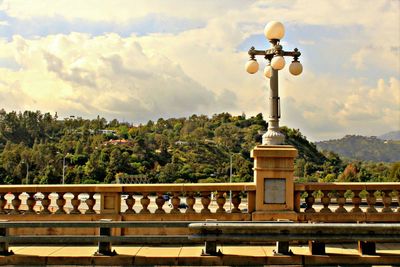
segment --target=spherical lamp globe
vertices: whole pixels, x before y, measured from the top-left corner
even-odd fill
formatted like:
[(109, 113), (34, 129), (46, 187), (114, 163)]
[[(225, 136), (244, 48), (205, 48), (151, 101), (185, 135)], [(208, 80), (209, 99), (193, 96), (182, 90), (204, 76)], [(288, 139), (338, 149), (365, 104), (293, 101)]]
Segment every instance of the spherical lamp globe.
[(298, 61), (294, 61), (290, 64), (289, 69), (289, 70), (291, 74), (296, 76), (302, 73), (303, 68), (301, 63)]
[(271, 67), (276, 70), (280, 70), (284, 68), (285, 64), (285, 58), (284, 60), (283, 56), (274, 56), (272, 60), (271, 61)]
[(270, 65), (267, 65), (264, 69), (264, 76), (267, 78), (271, 78), (272, 76), (272, 69)]
[(245, 68), (248, 73), (253, 74), (257, 72), (259, 68), (259, 64), (258, 63), (255, 59), (252, 59), (250, 60), (246, 63)]
[(273, 40), (275, 39), (280, 40), (284, 37), (285, 33), (285, 29), (283, 24), (281, 22), (275, 21), (271, 21), (265, 26), (264, 31), (265, 37), (269, 40)]

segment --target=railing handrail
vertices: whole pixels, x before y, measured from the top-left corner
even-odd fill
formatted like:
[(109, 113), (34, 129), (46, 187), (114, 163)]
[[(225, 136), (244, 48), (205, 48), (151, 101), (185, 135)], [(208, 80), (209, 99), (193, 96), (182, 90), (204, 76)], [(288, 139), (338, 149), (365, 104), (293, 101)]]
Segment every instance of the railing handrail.
[(286, 233), (297, 234), (341, 234), (345, 235), (362, 234), (374, 234), (372, 233), (387, 234), (400, 235), (400, 223), (367, 223), (363, 224), (351, 223), (312, 223), (314, 224), (306, 223), (261, 223), (256, 224), (249, 222), (198, 222), (189, 224), (189, 229), (196, 231), (221, 231), (221, 233), (227, 233), (248, 234), (260, 232), (269, 233), (288, 234)]
[[(175, 192), (198, 191), (228, 191), (232, 190), (241, 191), (256, 191), (256, 185), (253, 181), (246, 183), (200, 183), (196, 184), (192, 183), (166, 184), (88, 184), (84, 185), (80, 184), (56, 185), (0, 185), (0, 193), (11, 192), (72, 192), (99, 192), (117, 192), (121, 193), (128, 192)], [(314, 183), (294, 183), (294, 191), (317, 190), (396, 190), (400, 190), (400, 182), (382, 182), (378, 183), (374, 182), (345, 182), (323, 183), (316, 182)]]
[(162, 243), (175, 244), (192, 244), (201, 243), (195, 241), (189, 240), (187, 235), (143, 235), (113, 236), (91, 235), (63, 235), (59, 236), (53, 235), (19, 235), (17, 236), (0, 236), (0, 243), (5, 242), (18, 244), (22, 243), (49, 244), (77, 244), (75, 243), (84, 244), (98, 242), (120, 242), (134, 244), (158, 244)]
[(50, 228), (85, 228), (98, 227), (121, 228), (128, 228), (139, 227), (143, 228), (164, 227), (169, 227), (173, 228), (178, 227), (187, 227), (191, 223), (196, 223), (202, 221), (0, 221), (0, 228)]
[(400, 182), (384, 182), (380, 183), (372, 182), (345, 182), (323, 183), (316, 182), (312, 183), (294, 183), (294, 191), (321, 190), (368, 190), (395, 190), (400, 191)]
[[(103, 221), (10, 221), (0, 220), (0, 228), (50, 228), (83, 228), (98, 227), (121, 228), (129, 228), (138, 227), (142, 228), (165, 227), (170, 228), (187, 227), (191, 224), (204, 223), (204, 221), (109, 221), (106, 219)], [(255, 221), (251, 224), (265, 224), (265, 222), (261, 221)], [(274, 221), (273, 224), (281, 224), (286, 222), (280, 221)], [(229, 221), (232, 223), (243, 223), (243, 221)]]
[[(217, 243), (235, 242), (237, 244), (249, 242), (256, 242), (277, 241), (278, 253), (290, 254), (289, 247), (289, 242), (294, 241), (308, 241), (310, 245), (310, 253), (325, 254), (325, 246), (324, 242), (340, 242), (357, 241), (362, 252), (368, 252), (375, 253), (375, 245), (369, 252), (365, 248), (365, 241), (372, 242), (394, 242), (398, 243), (400, 239), (400, 223), (392, 224), (362, 224), (348, 223), (344, 224), (330, 223), (318, 223), (314, 224), (302, 223), (269, 223), (255, 224), (243, 222), (236, 223), (226, 222), (205, 222), (201, 223), (194, 223), (189, 225), (192, 234), (188, 236), (190, 240), (198, 242), (205, 242), (205, 247), (204, 251), (209, 255), (217, 255)], [(278, 242), (285, 242), (286, 244), (280, 243)]]
[(198, 191), (231, 191), (255, 191), (256, 187), (255, 183), (251, 182), (247, 183), (200, 183), (196, 184), (192, 183), (168, 184), (89, 184), (83, 185), (79, 184), (59, 185), (0, 185), (0, 193), (11, 192), (63, 192), (67, 193), (80, 192), (85, 193), (94, 192), (98, 193), (105, 192), (117, 192), (121, 193), (128, 192), (175, 192)]

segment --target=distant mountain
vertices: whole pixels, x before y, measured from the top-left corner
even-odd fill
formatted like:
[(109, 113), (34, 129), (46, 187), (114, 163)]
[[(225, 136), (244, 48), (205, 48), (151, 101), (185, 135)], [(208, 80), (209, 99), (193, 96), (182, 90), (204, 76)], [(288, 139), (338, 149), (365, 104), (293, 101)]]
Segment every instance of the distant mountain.
[(335, 152), (341, 156), (353, 159), (360, 160), (379, 162), (393, 162), (400, 161), (400, 141), (387, 141), (380, 139), (376, 137), (369, 137), (354, 135), (347, 135), (341, 139), (331, 140), (326, 141), (316, 142), (317, 147), (321, 150), (326, 150)]
[(400, 141), (400, 131), (393, 131), (386, 133), (377, 137), (380, 138), (378, 139), (387, 140)]

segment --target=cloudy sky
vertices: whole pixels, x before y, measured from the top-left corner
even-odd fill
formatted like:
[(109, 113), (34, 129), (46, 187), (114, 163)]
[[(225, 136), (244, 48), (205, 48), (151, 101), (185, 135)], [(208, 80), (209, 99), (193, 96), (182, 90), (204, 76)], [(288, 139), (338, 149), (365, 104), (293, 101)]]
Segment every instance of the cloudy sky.
[(103, 0), (0, 0), (0, 108), (7, 110), (39, 110), (58, 114), (62, 118), (72, 115), (93, 118), (99, 115), (109, 120), (115, 118), (135, 124), (163, 118), (188, 116), (192, 114), (213, 114), (226, 111), (236, 115), (244, 113), (249, 116), (262, 112), (267, 117), (268, 84), (261, 72), (250, 76), (245, 72), (244, 65), (248, 59), (247, 51), (252, 45), (259, 49), (266, 49), (270, 46), (263, 35), (264, 25), (273, 20), (280, 20), (286, 26), (286, 34), (282, 42), (285, 50), (300, 49), (304, 73), (300, 76), (291, 76), (286, 68), (280, 72), (280, 91), (282, 110), (281, 124), (300, 129), (311, 141), (339, 138), (347, 134), (378, 135), (400, 128), (400, 1), (366, 0), (298, 1), (206, 1), (161, 0), (157, 1)]

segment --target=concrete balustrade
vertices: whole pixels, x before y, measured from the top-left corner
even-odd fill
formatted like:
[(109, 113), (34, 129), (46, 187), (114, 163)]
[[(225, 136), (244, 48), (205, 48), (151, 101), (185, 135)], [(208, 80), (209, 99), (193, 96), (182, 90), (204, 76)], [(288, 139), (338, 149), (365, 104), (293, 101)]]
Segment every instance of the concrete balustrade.
[[(196, 214), (208, 215), (213, 214), (225, 215), (230, 214), (250, 213), (254, 211), (255, 183), (238, 183), (232, 184), (223, 183), (219, 184), (168, 184), (112, 185), (33, 185), (10, 186), (0, 185), (0, 216), (33, 215), (37, 216), (46, 215), (145, 215), (153, 215), (174, 214), (174, 216)], [(246, 206), (241, 205), (243, 196), (246, 198)], [(229, 191), (232, 191), (232, 201), (229, 200)]]
[[(223, 183), (219, 184), (172, 184), (106, 185), (26, 185), (17, 186), (0, 185), (0, 219), (37, 218), (46, 217), (50, 215), (74, 219), (85, 218), (113, 217), (118, 216), (122, 220), (200, 220), (207, 219), (230, 220), (258, 220), (251, 214), (263, 212), (256, 210), (256, 183)], [(332, 222), (337, 221), (399, 221), (400, 212), (399, 201), (400, 183), (295, 183), (293, 195), (293, 209), (295, 221), (312, 221), (319, 220)], [(268, 210), (268, 214), (274, 214), (275, 218), (279, 219), (279, 212)], [(232, 200), (229, 199), (229, 191), (232, 191)]]
[(392, 222), (400, 222), (400, 183), (305, 183), (303, 184), (295, 184), (295, 211), (300, 214), (299, 221), (347, 222), (373, 222), (377, 221)]

